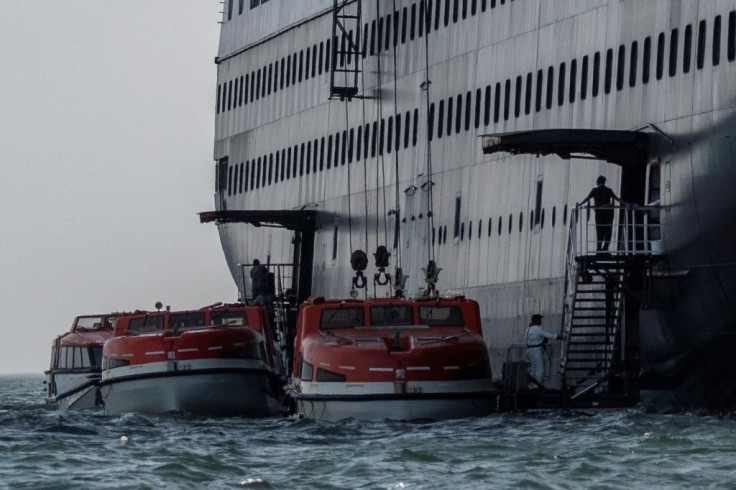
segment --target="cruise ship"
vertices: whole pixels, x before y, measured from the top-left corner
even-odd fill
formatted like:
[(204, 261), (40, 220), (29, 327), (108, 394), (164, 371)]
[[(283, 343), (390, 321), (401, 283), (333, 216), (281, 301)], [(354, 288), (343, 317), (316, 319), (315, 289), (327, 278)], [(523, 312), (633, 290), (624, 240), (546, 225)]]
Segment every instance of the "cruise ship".
[[(249, 275), (254, 258), (270, 268), (274, 295), (293, 306), (313, 295), (334, 298), (434, 294), (469, 297), (480, 303), (484, 333), (496, 378), (521, 355), (530, 315), (543, 314), (545, 328), (565, 335), (566, 342), (553, 344), (547, 386), (570, 389), (579, 394), (624, 391), (627, 400), (719, 408), (736, 406), (736, 246), (736, 234), (728, 216), (736, 206), (736, 166), (729, 163), (736, 151), (736, 0), (225, 0), (216, 65), (214, 168), (214, 210), (201, 213), (201, 221), (216, 223), (229, 269), (242, 299), (253, 297)], [(626, 205), (616, 207), (610, 250), (596, 250), (594, 212), (580, 205), (601, 176)]]

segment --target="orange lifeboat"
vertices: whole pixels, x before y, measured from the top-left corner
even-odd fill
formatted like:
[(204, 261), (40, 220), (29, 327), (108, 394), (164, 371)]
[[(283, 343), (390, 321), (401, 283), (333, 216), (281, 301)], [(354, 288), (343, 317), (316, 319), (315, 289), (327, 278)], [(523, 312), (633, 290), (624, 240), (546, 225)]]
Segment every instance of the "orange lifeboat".
[(295, 354), (290, 392), (300, 414), (305, 417), (329, 420), (338, 420), (350, 417), (361, 419), (443, 419), (487, 415), (493, 411), (493, 398), (497, 393), (492, 381), (488, 351), (482, 336), (478, 304), (462, 297), (409, 300), (401, 298), (338, 301), (318, 299), (304, 304), (298, 313)]
[(46, 373), (47, 403), (59, 409), (86, 409), (99, 407), (99, 399), (97, 390), (101, 374), (103, 344), (113, 336), (113, 324), (119, 313), (113, 314), (87, 315), (76, 317), (70, 330), (53, 340), (50, 367)]
[(268, 316), (264, 308), (237, 304), (208, 307), (199, 310), (148, 312), (124, 316), (115, 322), (114, 337), (105, 344), (103, 352), (103, 371), (100, 389), (106, 414), (115, 415), (127, 412), (160, 413), (178, 411), (204, 415), (257, 417), (275, 415), (283, 410), (280, 402), (282, 386), (285, 380), (285, 370), (280, 351), (274, 341)]

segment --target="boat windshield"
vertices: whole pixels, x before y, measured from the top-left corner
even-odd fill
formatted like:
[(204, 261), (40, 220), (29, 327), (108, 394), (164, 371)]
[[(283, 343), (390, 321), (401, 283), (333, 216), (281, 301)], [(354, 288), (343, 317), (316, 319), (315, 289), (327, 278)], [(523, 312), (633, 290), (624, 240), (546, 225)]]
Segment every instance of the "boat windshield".
[(243, 326), (247, 325), (245, 312), (241, 311), (222, 311), (212, 313), (211, 322), (213, 326)]
[(202, 328), (205, 326), (205, 316), (204, 312), (183, 312), (179, 313), (171, 313), (169, 319), (169, 328), (176, 332), (193, 329)]
[(420, 323), (425, 325), (444, 326), (462, 326), (464, 323), (461, 309), (456, 306), (419, 306)]
[(104, 324), (104, 317), (100, 316), (93, 317), (79, 317), (76, 322), (75, 329), (79, 330), (92, 331), (100, 330)]
[(163, 313), (156, 315), (147, 315), (143, 317), (131, 319), (127, 330), (131, 333), (150, 333), (163, 330), (163, 323), (164, 317)]
[(402, 326), (414, 324), (412, 308), (411, 306), (395, 306), (375, 306), (371, 308), (371, 326)]
[(364, 325), (363, 316), (363, 309), (359, 307), (357, 308), (339, 308), (325, 309), (321, 311), (320, 326), (321, 329), (341, 328), (350, 327), (359, 327)]

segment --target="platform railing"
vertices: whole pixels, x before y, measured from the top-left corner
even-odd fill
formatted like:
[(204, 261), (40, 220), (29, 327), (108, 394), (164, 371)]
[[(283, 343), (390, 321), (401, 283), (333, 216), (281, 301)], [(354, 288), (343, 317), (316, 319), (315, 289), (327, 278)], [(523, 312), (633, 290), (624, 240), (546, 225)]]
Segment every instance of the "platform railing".
[[(570, 245), (572, 250), (568, 249), (568, 254), (573, 253), (568, 258), (601, 254), (608, 254), (612, 256), (657, 255), (663, 254), (661, 225), (659, 221), (661, 206), (636, 206), (632, 205), (596, 207), (577, 205), (573, 212), (570, 234)], [(596, 223), (595, 210), (613, 210), (613, 219), (610, 225)], [(599, 234), (607, 230), (610, 234), (610, 242), (605, 246)]]

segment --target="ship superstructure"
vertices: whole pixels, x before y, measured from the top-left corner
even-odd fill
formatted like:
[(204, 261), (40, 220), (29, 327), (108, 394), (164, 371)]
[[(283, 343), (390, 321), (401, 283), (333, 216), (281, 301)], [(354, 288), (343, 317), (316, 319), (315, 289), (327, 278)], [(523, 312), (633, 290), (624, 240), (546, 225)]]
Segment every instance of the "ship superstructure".
[[(500, 0), (248, 0), (227, 0), (217, 61), (215, 210), (207, 219), (217, 220), (226, 259), (242, 297), (250, 296), (247, 265), (255, 258), (269, 264), (293, 264), (286, 289), (328, 297), (345, 297), (352, 286), (351, 254), (359, 248), (370, 253), (384, 245), (391, 253), (391, 264), (383, 273), (369, 264), (365, 276), (380, 275), (360, 295), (393, 295), (398, 271), (410, 277), (400, 285), (408, 295), (426, 288), (423, 270), (431, 259), (442, 268), (437, 288), (478, 300), (494, 371), (499, 373), (511, 346), (521, 343), (529, 315), (542, 312), (548, 325), (570, 325), (570, 224), (579, 221), (575, 205), (586, 197), (599, 175), (627, 202), (642, 208), (657, 230), (646, 245), (650, 258), (640, 272), (641, 285), (631, 292), (636, 299), (637, 347), (641, 356), (641, 388), (677, 390), (678, 402), (729, 404), (736, 400), (736, 387), (731, 352), (736, 345), (734, 233), (728, 221), (735, 202), (736, 169), (729, 163), (734, 150), (736, 82), (736, 1)], [(633, 143), (620, 146), (621, 134)]]

